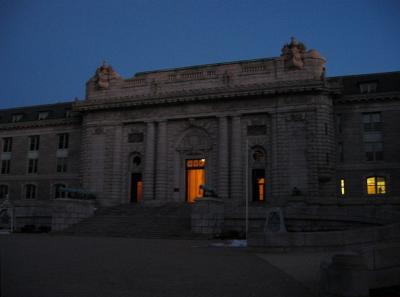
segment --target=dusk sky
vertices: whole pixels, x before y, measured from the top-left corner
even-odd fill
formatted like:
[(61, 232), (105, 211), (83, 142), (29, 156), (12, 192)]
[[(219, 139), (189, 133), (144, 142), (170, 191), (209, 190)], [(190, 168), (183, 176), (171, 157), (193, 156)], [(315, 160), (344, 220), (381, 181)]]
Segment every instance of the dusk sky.
[(327, 60), (327, 76), (333, 76), (377, 72), (400, 71), (400, 0), (358, 1), (353, 0), (317, 1), (240, 1), (196, 0), (154, 1), (147, 0), (115, 1), (98, 0), (94, 1), (44, 1), (0, 0), (0, 63), (2, 70), (0, 74), (0, 108), (34, 105), (70, 101), (77, 97), (84, 100), (86, 82), (105, 59), (124, 78), (132, 77), (136, 72), (211, 63), (279, 56), (282, 45), (294, 35), (308, 47), (317, 49)]

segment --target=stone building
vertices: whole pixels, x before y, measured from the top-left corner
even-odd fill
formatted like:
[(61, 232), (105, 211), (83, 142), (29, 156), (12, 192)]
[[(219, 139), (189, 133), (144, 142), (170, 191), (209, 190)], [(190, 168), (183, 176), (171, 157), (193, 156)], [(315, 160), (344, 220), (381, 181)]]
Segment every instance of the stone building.
[(83, 101), (0, 110), (1, 165), (0, 170), (0, 200), (8, 195), (10, 200), (50, 200), (67, 196), (62, 187), (80, 189), (94, 194), (102, 206), (136, 203), (193, 202), (195, 198), (203, 195), (201, 185), (211, 188), (225, 201), (234, 205), (243, 204), (247, 196), (253, 205), (265, 206), (295, 203), (318, 204), (400, 204), (400, 72), (334, 77), (325, 77), (325, 59), (315, 50), (307, 50), (303, 44), (293, 39), (282, 48), (280, 57), (230, 62), (137, 73), (132, 78), (124, 79), (109, 65), (103, 64), (87, 83), (86, 97)]

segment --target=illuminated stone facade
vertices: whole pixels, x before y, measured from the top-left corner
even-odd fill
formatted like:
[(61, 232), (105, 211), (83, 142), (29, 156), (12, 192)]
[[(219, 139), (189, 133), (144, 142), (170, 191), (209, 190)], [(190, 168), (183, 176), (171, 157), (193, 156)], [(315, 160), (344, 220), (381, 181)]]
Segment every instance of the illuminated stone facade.
[[(88, 82), (85, 100), (63, 104), (6, 110), (1, 111), (0, 136), (2, 140), (1, 165), (11, 167), (0, 174), (0, 184), (6, 187), (11, 200), (28, 199), (27, 184), (35, 185), (35, 199), (51, 199), (57, 196), (56, 186), (60, 184), (94, 193), (101, 205), (107, 206), (136, 202), (146, 203), (183, 202), (188, 201), (189, 183), (194, 183), (196, 188), (203, 183), (221, 198), (238, 205), (244, 202), (246, 198), (258, 205), (285, 205), (289, 203), (400, 203), (400, 130), (400, 72), (325, 78), (325, 60), (316, 50), (305, 50), (305, 46), (294, 39), (283, 47), (281, 56), (274, 58), (250, 60), (138, 73), (133, 78), (123, 79), (107, 64), (102, 65)], [(29, 136), (40, 135), (40, 145), (36, 152), (30, 150)], [(60, 134), (69, 134), (68, 148), (59, 148)], [(38, 159), (36, 172), (28, 173), (29, 159)], [(59, 172), (60, 158), (66, 158), (67, 166), (66, 172)], [(189, 162), (204, 162), (202, 167), (190, 167)], [(5, 149), (7, 139), (12, 139), (11, 150)], [(40, 114), (44, 119), (29, 116)], [(367, 178), (370, 182), (368, 195)]]

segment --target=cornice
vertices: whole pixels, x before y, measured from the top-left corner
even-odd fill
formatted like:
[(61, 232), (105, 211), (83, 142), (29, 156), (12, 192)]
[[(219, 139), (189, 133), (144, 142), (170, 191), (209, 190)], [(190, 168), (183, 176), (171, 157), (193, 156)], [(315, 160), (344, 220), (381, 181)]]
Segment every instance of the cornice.
[(234, 99), (252, 96), (268, 96), (292, 93), (313, 92), (329, 92), (329, 88), (325, 85), (323, 81), (317, 80), (303, 80), (301, 81), (283, 82), (271, 84), (263, 83), (257, 83), (249, 85), (227, 85), (223, 87), (205, 88), (193, 90), (184, 90), (151, 94), (127, 96), (119, 96), (102, 99), (92, 99), (75, 103), (73, 108), (78, 111), (87, 111), (109, 109), (116, 109), (130, 107), (136, 107), (150, 105), (158, 105), (178, 103), (200, 101), (227, 99)]
[(8, 123), (0, 124), (0, 130), (24, 129), (31, 128), (52, 127), (57, 126), (61, 126), (78, 124), (81, 122), (80, 118), (65, 118), (61, 119), (40, 120), (30, 121), (24, 121), (12, 123)]
[(366, 94), (346, 95), (342, 96), (344, 97), (338, 97), (335, 101), (334, 99), (334, 104), (338, 104), (359, 103), (373, 102), (382, 101), (387, 101), (396, 100), (400, 99), (400, 92), (387, 92), (383, 93), (370, 93)]

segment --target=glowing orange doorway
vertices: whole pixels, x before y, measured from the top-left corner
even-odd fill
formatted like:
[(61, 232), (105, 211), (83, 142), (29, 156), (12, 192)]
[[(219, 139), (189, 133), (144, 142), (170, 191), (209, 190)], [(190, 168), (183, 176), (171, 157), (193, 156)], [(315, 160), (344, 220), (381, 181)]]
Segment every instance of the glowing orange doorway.
[(143, 187), (142, 180), (142, 175), (139, 173), (133, 173), (131, 176), (131, 195), (130, 199), (132, 203), (136, 203), (141, 202), (142, 198), (142, 185)]
[(199, 187), (205, 183), (205, 159), (192, 159), (190, 160), (186, 160), (186, 183), (187, 187), (186, 192), (186, 196), (187, 202), (191, 203), (194, 202), (195, 198), (203, 196), (203, 191)]

